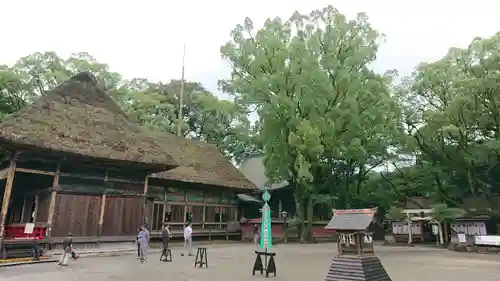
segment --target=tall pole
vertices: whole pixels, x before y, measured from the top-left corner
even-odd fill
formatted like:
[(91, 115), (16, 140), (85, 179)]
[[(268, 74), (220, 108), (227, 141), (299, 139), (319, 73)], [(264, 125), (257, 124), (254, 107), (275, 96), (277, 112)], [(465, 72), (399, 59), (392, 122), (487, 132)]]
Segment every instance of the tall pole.
[(178, 136), (182, 136), (182, 126), (183, 108), (183, 104), (184, 86), (185, 66), (185, 59), (186, 47), (184, 43), (183, 48), (182, 67), (182, 71), (180, 85), (179, 101), (178, 126)]

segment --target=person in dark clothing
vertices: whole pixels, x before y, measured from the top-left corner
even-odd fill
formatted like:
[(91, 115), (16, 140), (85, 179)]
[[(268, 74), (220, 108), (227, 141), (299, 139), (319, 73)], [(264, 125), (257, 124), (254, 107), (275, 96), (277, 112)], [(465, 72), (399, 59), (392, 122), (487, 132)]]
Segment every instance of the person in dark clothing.
[(163, 260), (164, 257), (166, 261), (169, 239), (171, 238), (171, 233), (169, 227), (169, 226), (166, 222), (163, 224), (162, 231), (162, 240), (163, 248), (160, 260)]
[(137, 259), (140, 259), (141, 258), (140, 249), (139, 237), (139, 233), (140, 233), (142, 229), (140, 228), (138, 228), (136, 237), (137, 251)]

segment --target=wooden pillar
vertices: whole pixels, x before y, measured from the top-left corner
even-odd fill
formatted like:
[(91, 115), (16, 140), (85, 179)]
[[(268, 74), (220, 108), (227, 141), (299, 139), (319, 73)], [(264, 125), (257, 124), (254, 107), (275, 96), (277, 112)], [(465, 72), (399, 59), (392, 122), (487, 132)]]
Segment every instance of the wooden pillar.
[(33, 223), (37, 223), (36, 222), (39, 206), (39, 195), (36, 195), (35, 198), (35, 208), (33, 212), (34, 213), (29, 215), (32, 215), (33, 219)]
[(218, 208), (217, 206), (219, 217), (219, 229), (222, 229), (222, 205), (224, 196), (224, 192), (221, 192), (219, 196), (220, 196), (219, 201)]
[(412, 224), (411, 217), (409, 213), (407, 213), (407, 218), (408, 222), (407, 220), (408, 228), (408, 244), (412, 245)]
[(164, 188), (164, 193), (163, 204), (163, 208), (162, 223), (164, 223), (166, 219), (166, 216), (168, 204), (167, 189), (168, 188)]
[(25, 221), (26, 210), (27, 206), (26, 207), (27, 201), (27, 196), (24, 196), (22, 208), (20, 220), (20, 223), (24, 223)]
[(449, 230), (448, 229), (448, 222), (446, 221), (443, 222), (444, 237), (444, 241), (447, 246), (449, 242), (449, 238), (448, 240), (449, 237), (448, 234)]
[(184, 195), (184, 216), (183, 223), (185, 227), (186, 224), (187, 208), (187, 193), (185, 190)]
[(9, 203), (11, 195), (12, 188), (15, 172), (16, 164), (14, 160), (11, 160), (8, 172), (7, 180), (6, 181), (3, 199), (2, 206), (0, 214), (0, 240), (3, 239), (5, 230), (5, 222), (8, 210)]
[(147, 175), (144, 181), (144, 185), (143, 192), (144, 200), (142, 208), (142, 216), (143, 224), (148, 224), (148, 228), (149, 226), (149, 221), (148, 221), (146, 209), (147, 209), (147, 199), (148, 185), (148, 181), (149, 175)]
[(203, 192), (202, 199), (203, 204), (202, 215), (202, 229), (203, 231), (205, 227), (206, 217), (206, 198), (205, 194), (207, 193)]
[(104, 192), (101, 196), (101, 201), (99, 217), (98, 226), (98, 236), (102, 236), (103, 226), (103, 221), (105, 213), (106, 200), (107, 196), (107, 191), (106, 191), (108, 179), (108, 171), (106, 170), (105, 172), (104, 183), (106, 187)]
[(56, 172), (54, 176), (52, 189), (51, 190), (51, 194), (49, 208), (48, 218), (47, 225), (48, 223), (47, 234), (47, 238), (49, 238), (53, 237), (51, 236), (53, 220), (54, 213), (56, 201), (57, 191), (57, 189), (59, 185), (60, 165), (58, 163)]
[(100, 213), (98, 225), (98, 236), (102, 236), (103, 226), (103, 221), (105, 212), (106, 200), (107, 197), (106, 190), (102, 196), (101, 195), (101, 200)]
[(222, 222), (223, 208), (220, 204), (219, 206), (219, 228), (222, 229)]

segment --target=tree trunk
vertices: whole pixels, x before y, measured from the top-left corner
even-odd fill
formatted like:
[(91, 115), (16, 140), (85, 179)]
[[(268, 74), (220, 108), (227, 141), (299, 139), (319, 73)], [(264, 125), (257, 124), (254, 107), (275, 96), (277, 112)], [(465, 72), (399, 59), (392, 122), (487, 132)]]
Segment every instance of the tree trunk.
[(304, 243), (305, 233), (304, 213), (304, 211), (302, 201), (299, 194), (298, 195), (296, 191), (294, 195), (294, 196), (296, 208), (296, 218), (299, 219), (300, 223), (299, 226), (298, 233), (300, 240), (301, 243)]
[(443, 228), (441, 222), (438, 222), (439, 241), (439, 245), (443, 245), (444, 244), (443, 237)]
[(445, 244), (449, 244), (448, 233), (448, 225), (447, 221), (443, 221), (444, 236), (444, 240)]
[(307, 213), (306, 211), (307, 219), (307, 230), (306, 228), (307, 240), (309, 242), (311, 242), (313, 237), (312, 236), (313, 218), (313, 200), (312, 196), (309, 196), (307, 206)]

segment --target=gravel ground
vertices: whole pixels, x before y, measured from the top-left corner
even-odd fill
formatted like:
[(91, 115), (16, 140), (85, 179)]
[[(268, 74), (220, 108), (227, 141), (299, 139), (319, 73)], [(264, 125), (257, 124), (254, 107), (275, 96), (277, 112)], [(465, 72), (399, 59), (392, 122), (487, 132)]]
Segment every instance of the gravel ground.
[[(127, 281), (134, 281), (166, 279), (176, 281), (200, 281), (204, 280), (231, 281), (248, 281), (266, 278), (258, 274), (253, 277), (251, 273), (254, 259), (253, 247), (247, 244), (231, 245), (213, 245), (208, 248), (208, 258), (209, 268), (193, 268), (194, 257), (181, 256), (181, 249), (173, 249), (173, 263), (167, 263), (159, 262), (159, 252), (150, 253), (148, 262), (141, 265), (134, 255), (126, 255), (115, 257), (104, 257), (84, 258), (72, 263), (67, 267), (60, 267), (54, 264), (39, 264), (0, 268), (0, 281), (54, 281), (58, 280), (71, 281), (83, 280), (100, 281), (114, 280)], [(500, 281), (500, 255), (492, 255), (465, 253), (459, 253), (443, 250), (430, 248), (388, 247), (377, 247), (376, 251), (393, 281)], [(277, 277), (268, 277), (271, 279), (287, 281), (320, 281), (325, 279), (335, 247), (333, 244), (297, 245), (277, 245), (273, 249), (276, 253)]]

